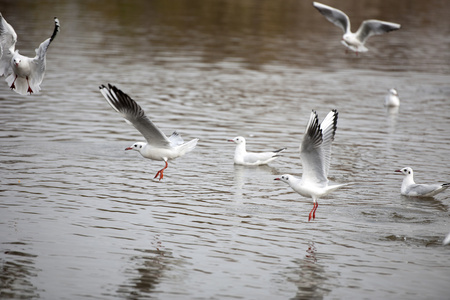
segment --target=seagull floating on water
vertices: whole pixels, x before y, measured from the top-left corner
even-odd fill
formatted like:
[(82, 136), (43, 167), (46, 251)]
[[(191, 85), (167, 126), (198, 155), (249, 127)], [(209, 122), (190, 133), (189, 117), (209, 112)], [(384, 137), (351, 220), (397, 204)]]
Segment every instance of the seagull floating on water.
[(20, 55), (18, 50), (15, 50), (15, 45), (17, 41), (17, 35), (12, 26), (8, 23), (6, 21), (0, 13), (0, 71), (0, 76), (6, 75), (6, 81), (11, 89), (22, 95), (37, 93), (41, 90), (40, 85), (42, 82), (44, 77), (46, 66), (46, 53), (49, 46), (59, 31), (60, 26), (58, 18), (54, 17), (55, 27), (53, 33), (50, 38), (41, 43), (39, 47), (35, 50), (36, 56), (32, 58)]
[(338, 114), (337, 110), (331, 110), (319, 126), (319, 121), (317, 113), (313, 110), (310, 116), (302, 142), (300, 146), (300, 157), (302, 161), (303, 173), (301, 179), (289, 174), (285, 174), (273, 180), (280, 180), (288, 184), (296, 192), (305, 197), (311, 197), (314, 203), (313, 208), (310, 213), (308, 221), (315, 219), (315, 215), (318, 205), (318, 199), (328, 194), (337, 189), (349, 184), (343, 184), (329, 185), (327, 177), (330, 165), (331, 157), (331, 148), (337, 127)]
[(450, 243), (450, 233), (448, 233), (445, 238), (444, 237), (443, 244), (444, 246)]
[(385, 106), (390, 107), (396, 107), (400, 106), (400, 101), (397, 90), (395, 88), (391, 88), (385, 98)]
[(394, 171), (401, 173), (405, 176), (402, 183), (401, 190), (401, 194), (406, 196), (421, 197), (432, 197), (437, 194), (445, 190), (450, 187), (450, 183), (440, 184), (415, 184), (413, 176), (413, 169), (409, 167), (407, 167)]
[(282, 151), (286, 150), (286, 148), (282, 148), (274, 151), (266, 152), (246, 152), (246, 142), (245, 137), (239, 136), (232, 139), (228, 140), (229, 142), (233, 142), (237, 144), (235, 151), (234, 159), (234, 163), (240, 165), (254, 166), (267, 164), (275, 159), (279, 156)]
[(100, 91), (107, 101), (115, 111), (119, 112), (126, 121), (128, 123), (134, 126), (145, 138), (148, 142), (137, 142), (124, 150), (138, 150), (143, 157), (151, 159), (165, 162), (165, 167), (157, 172), (154, 179), (159, 176), (159, 180), (163, 179), (163, 172), (168, 166), (168, 161), (184, 155), (193, 150), (196, 146), (198, 139), (194, 139), (186, 143), (176, 131), (168, 138), (158, 127), (156, 127), (153, 123), (145, 114), (141, 107), (130, 97), (115, 86), (108, 84), (108, 88), (104, 85), (99, 86)]
[(345, 13), (337, 9), (317, 2), (313, 2), (313, 6), (329, 21), (344, 31), (344, 34), (341, 42), (348, 48), (356, 53), (369, 51), (364, 45), (368, 38), (374, 35), (379, 35), (391, 31), (400, 29), (401, 25), (400, 24), (376, 20), (365, 20), (360, 26), (356, 33), (351, 33), (351, 26), (349, 18)]

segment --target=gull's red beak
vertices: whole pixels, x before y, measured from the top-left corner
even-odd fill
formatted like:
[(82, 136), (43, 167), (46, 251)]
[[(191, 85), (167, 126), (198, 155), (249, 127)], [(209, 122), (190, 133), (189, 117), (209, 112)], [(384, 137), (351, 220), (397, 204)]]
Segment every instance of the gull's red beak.
[(276, 178), (273, 180), (282, 180), (280, 178)]
[(395, 172), (403, 173), (402, 172), (401, 170), (395, 170)]
[(230, 142), (234, 142), (234, 140), (230, 139), (226, 141)]
[(130, 147), (126, 147), (128, 148), (125, 148), (125, 150), (132, 150), (134, 148)]

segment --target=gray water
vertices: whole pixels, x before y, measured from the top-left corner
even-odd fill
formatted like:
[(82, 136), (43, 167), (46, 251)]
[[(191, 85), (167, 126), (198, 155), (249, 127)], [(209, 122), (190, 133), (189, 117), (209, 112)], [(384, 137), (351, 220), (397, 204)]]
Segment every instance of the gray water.
[[(349, 13), (355, 29), (363, 19), (373, 18), (402, 23), (402, 30), (369, 39), (369, 52), (357, 56), (340, 45), (341, 30), (330, 23), (313, 8), (310, 1), (215, 0), (123, 1), (1, 1), (0, 11), (20, 36), (17, 47), (25, 55), (33, 56), (35, 47), (52, 33), (54, 15), (60, 18), (61, 31), (48, 50), (46, 75), (40, 95), (22, 96), (10, 91), (2, 78), (0, 82), (1, 127), (0, 204), (0, 298), (11, 299), (419, 299), (449, 299), (450, 247), (441, 244), (449, 229), (450, 190), (428, 199), (407, 198), (400, 195), (401, 176), (393, 171), (406, 165), (414, 168), (416, 182), (449, 182), (450, 130), (450, 10), (449, 1), (324, 1)], [(302, 175), (298, 149), (311, 109), (317, 110), (321, 119), (334, 107), (340, 111), (329, 179), (337, 183), (355, 183), (320, 200), (315, 222), (306, 221), (313, 202), (273, 179), (283, 173)], [(123, 150), (143, 137), (110, 108), (97, 89), (99, 85), (110, 82), (131, 95), (166, 134), (176, 130), (186, 139), (200, 138), (196, 150), (170, 163), (161, 182), (152, 179), (163, 163), (144, 159), (136, 152)], [(225, 141), (238, 135), (246, 136), (249, 150), (260, 151), (288, 147), (280, 159), (264, 167), (233, 166), (234, 144)], [(390, 87), (397, 87), (402, 102), (398, 111), (387, 111), (383, 106), (384, 97)]]

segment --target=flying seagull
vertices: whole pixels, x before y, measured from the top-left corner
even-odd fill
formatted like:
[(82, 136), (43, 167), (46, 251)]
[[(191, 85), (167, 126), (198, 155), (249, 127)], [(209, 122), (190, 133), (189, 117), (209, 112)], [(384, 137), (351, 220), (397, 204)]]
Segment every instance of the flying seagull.
[(8, 23), (6, 21), (0, 13), (0, 71), (0, 76), (6, 75), (5, 76), (9, 87), (16, 92), (23, 95), (37, 93), (41, 90), (40, 85), (42, 82), (44, 77), (46, 66), (46, 53), (50, 44), (56, 36), (59, 31), (60, 26), (58, 18), (54, 18), (55, 27), (51, 37), (42, 42), (39, 47), (35, 50), (36, 56), (32, 58), (21, 55), (18, 50), (15, 50), (15, 45), (17, 41), (17, 35), (12, 26)]
[(115, 86), (108, 84), (108, 86), (102, 85), (99, 87), (102, 94), (113, 109), (121, 114), (127, 123), (131, 124), (144, 136), (147, 142), (137, 142), (124, 150), (134, 150), (139, 152), (143, 157), (151, 159), (165, 162), (165, 167), (157, 172), (154, 179), (159, 176), (159, 180), (163, 179), (163, 172), (168, 166), (168, 161), (179, 157), (193, 150), (197, 143), (198, 139), (194, 139), (186, 143), (176, 131), (168, 138), (145, 114), (142, 108), (130, 97)]
[(315, 219), (315, 215), (318, 205), (318, 199), (330, 193), (335, 190), (348, 184), (341, 184), (329, 185), (327, 177), (330, 165), (331, 157), (331, 148), (337, 127), (338, 114), (337, 110), (331, 110), (323, 121), (319, 124), (318, 114), (312, 110), (300, 148), (300, 156), (303, 168), (303, 173), (301, 179), (289, 174), (285, 174), (278, 178), (273, 179), (282, 181), (288, 184), (296, 192), (305, 197), (311, 197), (313, 200), (313, 208), (310, 212), (308, 221)]
[(380, 35), (387, 32), (400, 29), (401, 25), (400, 24), (383, 21), (375, 20), (372, 19), (363, 21), (356, 33), (351, 32), (351, 26), (349, 18), (345, 13), (337, 9), (317, 2), (313, 2), (313, 6), (329, 21), (344, 31), (341, 43), (345, 45), (349, 49), (357, 53), (369, 51), (364, 45), (368, 38), (374, 35)]

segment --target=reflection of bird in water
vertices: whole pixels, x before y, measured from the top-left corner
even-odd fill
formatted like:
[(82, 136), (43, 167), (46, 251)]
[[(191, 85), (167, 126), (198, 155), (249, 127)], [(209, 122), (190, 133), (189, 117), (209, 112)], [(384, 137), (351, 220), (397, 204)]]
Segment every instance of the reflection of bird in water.
[[(233, 190), (235, 202), (240, 203), (244, 201), (245, 196), (251, 197), (251, 195), (244, 192), (243, 188), (245, 184), (249, 184), (258, 188), (256, 192), (260, 192), (260, 184), (265, 184), (265, 177), (271, 174), (276, 174), (278, 173), (277, 169), (268, 165), (263, 165), (251, 167), (240, 165), (234, 164), (234, 186)], [(257, 182), (261, 179), (261, 183)], [(248, 189), (247, 192), (252, 193)]]
[(305, 257), (312, 260), (313, 262), (317, 262), (317, 259), (315, 254), (317, 250), (315, 246), (314, 242), (309, 242), (308, 245), (308, 249), (305, 251), (308, 253)]
[(318, 261), (316, 256), (317, 250), (314, 242), (309, 242), (305, 257), (295, 262), (298, 266), (294, 271), (295, 277), (290, 279), (297, 287), (297, 293), (292, 299), (321, 299), (328, 294), (330, 290), (325, 286), (330, 274), (325, 274), (325, 269)]
[(135, 251), (141, 252), (141, 255), (132, 256), (129, 263), (130, 265), (125, 271), (125, 277), (129, 278), (129, 282), (119, 285), (118, 294), (123, 295), (128, 299), (137, 299), (149, 297), (160, 282), (166, 268), (169, 257), (172, 262), (174, 259), (167, 250), (165, 250), (163, 245), (159, 238), (159, 234), (154, 237), (155, 240), (152, 244), (152, 249), (135, 249)]

